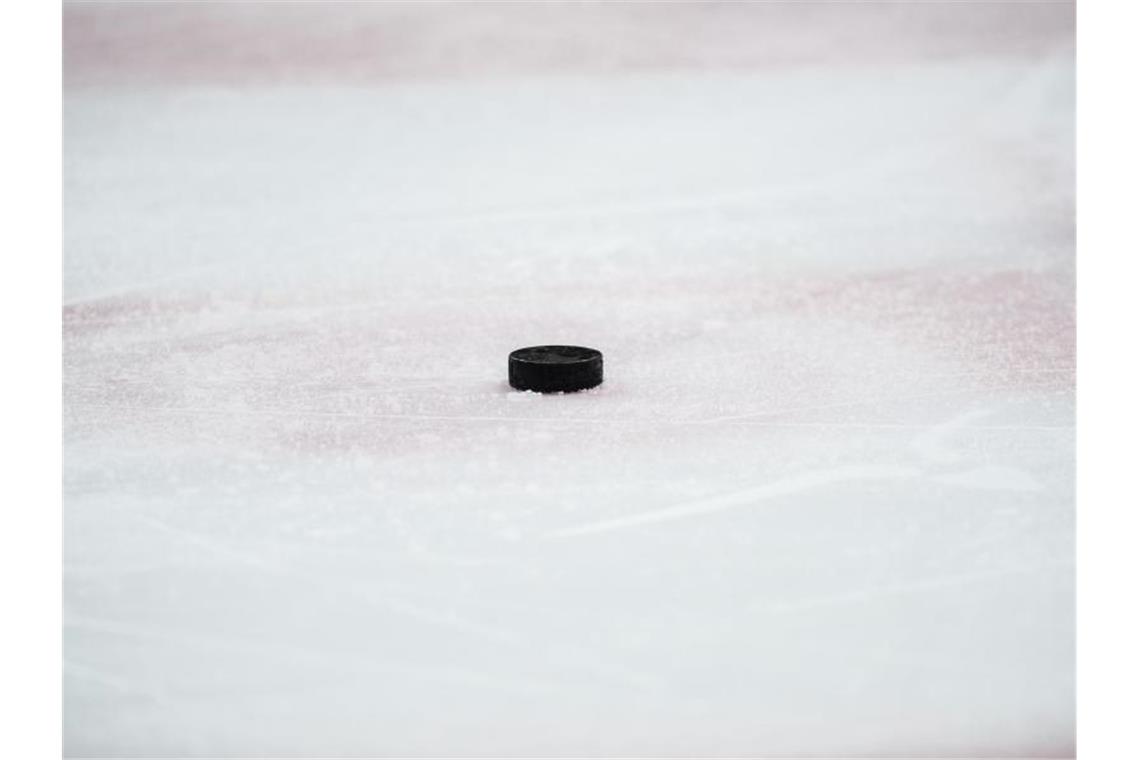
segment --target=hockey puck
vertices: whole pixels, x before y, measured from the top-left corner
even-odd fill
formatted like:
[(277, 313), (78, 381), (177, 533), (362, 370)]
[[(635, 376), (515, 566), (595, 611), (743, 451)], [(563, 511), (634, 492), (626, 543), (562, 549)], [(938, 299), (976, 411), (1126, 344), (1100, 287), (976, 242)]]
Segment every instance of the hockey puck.
[(514, 351), (509, 355), (508, 368), (509, 384), (516, 389), (546, 393), (579, 391), (597, 386), (603, 382), (603, 358), (601, 352), (591, 348), (572, 346), (551, 345), (522, 348)]

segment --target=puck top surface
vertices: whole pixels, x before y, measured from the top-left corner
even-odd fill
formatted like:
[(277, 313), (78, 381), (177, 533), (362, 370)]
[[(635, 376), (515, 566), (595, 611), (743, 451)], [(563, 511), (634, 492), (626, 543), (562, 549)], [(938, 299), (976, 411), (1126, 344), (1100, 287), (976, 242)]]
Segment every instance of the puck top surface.
[(602, 354), (595, 349), (578, 346), (550, 345), (521, 348), (510, 353), (508, 371), (510, 385), (516, 389), (543, 392), (570, 392), (590, 388), (600, 384), (603, 378)]

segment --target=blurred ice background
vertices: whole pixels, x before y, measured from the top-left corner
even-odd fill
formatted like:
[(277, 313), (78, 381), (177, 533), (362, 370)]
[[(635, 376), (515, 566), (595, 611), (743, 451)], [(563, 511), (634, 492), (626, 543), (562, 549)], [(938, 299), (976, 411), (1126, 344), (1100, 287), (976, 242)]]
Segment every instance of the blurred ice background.
[[(1068, 2), (864, 4), (78, 4), (65, 6), (65, 742), (68, 755), (1069, 755), (1073, 754), (1073, 8)], [(606, 352), (607, 382), (595, 391), (553, 398), (513, 392), (504, 383), (509, 350), (553, 341), (588, 344)]]

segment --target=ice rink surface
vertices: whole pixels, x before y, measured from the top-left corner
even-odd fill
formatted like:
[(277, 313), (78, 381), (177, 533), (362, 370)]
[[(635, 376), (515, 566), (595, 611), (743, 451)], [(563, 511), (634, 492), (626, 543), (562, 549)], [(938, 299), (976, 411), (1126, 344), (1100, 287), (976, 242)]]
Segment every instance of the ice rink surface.
[[(68, 6), (65, 11), (65, 746), (70, 756), (437, 755), (1071, 755), (1074, 747), (1074, 332), (1072, 7), (1064, 3), (883, 5), (418, 6), (366, 5)], [(598, 347), (607, 356), (604, 386), (565, 397), (518, 393), (506, 387), (506, 354), (521, 345), (564, 342)]]

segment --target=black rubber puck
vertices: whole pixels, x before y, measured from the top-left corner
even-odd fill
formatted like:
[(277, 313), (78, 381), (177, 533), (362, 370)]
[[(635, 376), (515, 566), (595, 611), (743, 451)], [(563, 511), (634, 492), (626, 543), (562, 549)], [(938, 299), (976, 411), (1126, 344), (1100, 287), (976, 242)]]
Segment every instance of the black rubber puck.
[(509, 383), (514, 389), (534, 391), (543, 393), (579, 391), (597, 386), (603, 382), (603, 358), (601, 352), (591, 348), (553, 345), (522, 348), (514, 351), (509, 355), (508, 370)]

